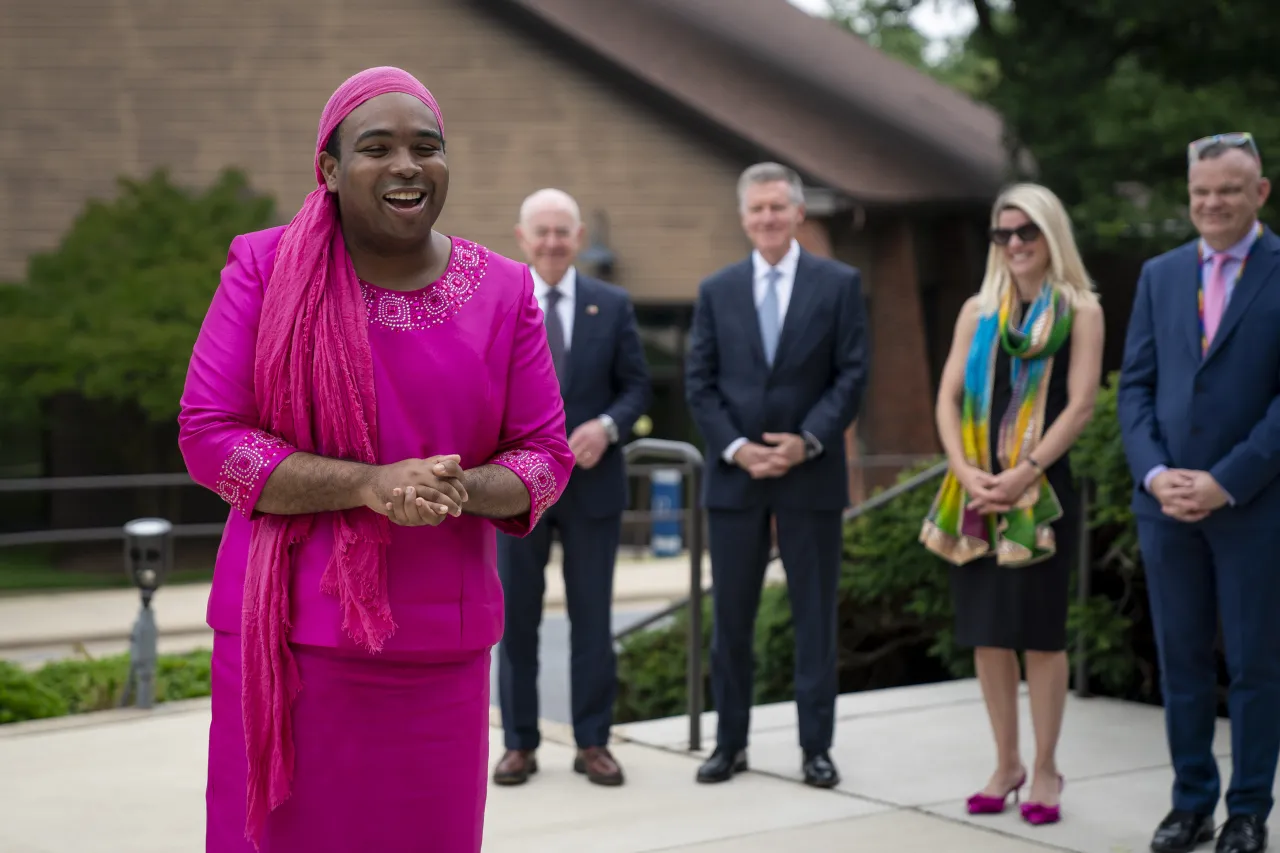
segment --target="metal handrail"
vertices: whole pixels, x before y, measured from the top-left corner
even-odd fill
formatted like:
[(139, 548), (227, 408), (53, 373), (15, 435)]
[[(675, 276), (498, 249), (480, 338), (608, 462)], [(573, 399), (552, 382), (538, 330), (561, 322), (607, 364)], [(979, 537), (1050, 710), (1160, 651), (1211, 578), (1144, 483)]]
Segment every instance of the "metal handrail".
[(703, 531), (701, 482), (704, 460), (697, 448), (688, 443), (661, 439), (643, 438), (627, 444), (623, 449), (624, 457), (629, 467), (642, 458), (649, 457), (676, 464), (682, 472), (689, 475), (685, 480), (689, 497), (685, 502), (690, 544), (690, 593), (686, 601), (692, 602), (687, 639), (687, 699), (689, 719), (689, 750), (695, 752), (701, 750), (701, 716), (703, 705), (702, 664), (702, 577)]
[[(699, 474), (703, 464), (702, 457), (694, 447), (685, 443), (643, 438), (624, 447), (624, 455), (629, 465), (639, 456), (648, 453), (684, 462), (694, 468), (692, 487), (693, 498), (688, 502), (690, 521), (690, 594), (615, 634), (613, 640), (617, 642), (689, 607), (689, 618), (687, 632), (687, 698), (690, 730), (689, 749), (697, 753), (701, 747), (701, 713), (703, 705), (702, 664), (702, 598), (704, 593), (701, 568), (703, 544)], [(849, 509), (844, 514), (844, 520), (849, 521), (890, 502), (896, 498), (941, 476), (947, 470), (947, 463), (943, 461)], [(713, 593), (713, 585), (708, 585), (704, 591), (708, 594)], [(770, 562), (778, 556), (775, 550), (770, 556)]]
[[(689, 661), (691, 677), (695, 666), (700, 680), (701, 656), (701, 597), (704, 591), (700, 584), (701, 528), (695, 538), (699, 553), (694, 553), (694, 543), (690, 543), (691, 559), (697, 567), (690, 595), (680, 599), (617, 632), (613, 637), (615, 643), (674, 615), (696, 601), (695, 609), (691, 610)], [(901, 496), (925, 485), (944, 475), (950, 466), (946, 459), (850, 508), (843, 513), (843, 521), (847, 523), (883, 506)], [(1091, 553), (1091, 532), (1088, 522), (1090, 507), (1090, 482), (1082, 481), (1080, 485), (1081, 516), (1078, 562), (1078, 600), (1083, 605), (1090, 597)], [(1085, 699), (1092, 695), (1088, 681), (1087, 638), (1082, 630), (1077, 637), (1074, 683), (1074, 694)], [(691, 720), (691, 749), (696, 750), (695, 728)], [(778, 549), (771, 549), (770, 562), (779, 557)], [(713, 593), (713, 585), (707, 585), (705, 593)], [(699, 689), (697, 706), (701, 708), (701, 693)], [(692, 645), (694, 638), (699, 642), (697, 646)]]
[[(852, 507), (844, 512), (843, 520), (847, 522), (855, 519), (890, 502), (901, 495), (925, 484), (944, 474), (948, 464), (944, 461)], [(612, 639), (616, 642), (642, 630), (678, 612), (689, 605), (691, 598), (687, 596), (673, 602), (666, 607), (630, 625), (616, 633)], [(777, 549), (772, 549), (769, 558), (770, 563), (780, 556)], [(709, 592), (713, 589), (709, 585), (705, 591)]]
[[(14, 494), (118, 489), (122, 490), (189, 487), (199, 485), (187, 472), (137, 474), (10, 478), (0, 477), (0, 494)], [(108, 527), (65, 528), (20, 531), (0, 534), (0, 548), (42, 545), (115, 541), (121, 537), (120, 528)], [(919, 463), (924, 457), (906, 454), (882, 454), (849, 461), (850, 468), (871, 469), (908, 466)], [(185, 538), (218, 538), (223, 534), (224, 522), (176, 525), (174, 536)], [(667, 519), (666, 513), (658, 510), (623, 510), (623, 522), (629, 523), (642, 519), (650, 521)], [(645, 447), (660, 448), (659, 453), (671, 451), (672, 446), (693, 447), (684, 443), (659, 439), (642, 439), (659, 443)]]
[(14, 493), (77, 490), (151, 488), (196, 485), (188, 473), (161, 473), (151, 474), (53, 477), (43, 478), (0, 478), (0, 493)]

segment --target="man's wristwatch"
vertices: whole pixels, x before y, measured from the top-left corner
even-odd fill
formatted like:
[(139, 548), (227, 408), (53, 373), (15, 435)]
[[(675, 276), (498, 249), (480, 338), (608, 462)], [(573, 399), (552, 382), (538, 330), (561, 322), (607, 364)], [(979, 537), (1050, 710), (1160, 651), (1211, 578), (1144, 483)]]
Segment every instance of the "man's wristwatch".
[(600, 415), (598, 419), (604, 428), (610, 444), (615, 444), (619, 439), (619, 431), (617, 425), (609, 415)]

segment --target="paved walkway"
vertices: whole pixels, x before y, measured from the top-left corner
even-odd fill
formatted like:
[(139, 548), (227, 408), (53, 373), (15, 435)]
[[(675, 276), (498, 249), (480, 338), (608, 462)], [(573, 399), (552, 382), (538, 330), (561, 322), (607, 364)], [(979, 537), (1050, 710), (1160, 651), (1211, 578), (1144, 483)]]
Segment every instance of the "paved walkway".
[[(624, 789), (598, 789), (571, 772), (572, 740), (565, 726), (547, 722), (538, 776), (523, 788), (490, 790), (485, 852), (700, 853), (811, 850), (1006, 853), (1055, 850), (1085, 853), (1135, 853), (1146, 850), (1151, 831), (1168, 806), (1172, 774), (1167, 762), (1161, 709), (1102, 699), (1069, 700), (1059, 760), (1067, 779), (1061, 825), (1030, 828), (1015, 813), (973, 819), (963, 812), (963, 801), (990, 771), (991, 749), (983, 704), (975, 681), (957, 682), (841, 696), (834, 753), (845, 780), (835, 791), (815, 791), (800, 784), (795, 708), (789, 703), (759, 707), (752, 716), (751, 772), (721, 786), (698, 786), (692, 780), (699, 756), (687, 751), (688, 720), (682, 717), (617, 727), (617, 755), (629, 774)], [(120, 711), (0, 726), (0, 850), (4, 853), (154, 853), (202, 850), (207, 699), (164, 706), (153, 712)], [(0, 598), (0, 657), (19, 656), (37, 647), (97, 636), (100, 644), (124, 639), (137, 607), (136, 595), (127, 591)], [(643, 609), (685, 593), (688, 563), (680, 560), (619, 562), (618, 600)], [(166, 643), (192, 642), (182, 631), (202, 631), (207, 585), (163, 589), (155, 602)], [(1230, 778), (1228, 723), (1219, 721), (1216, 745), (1224, 780)], [(548, 607), (564, 601), (557, 566), (548, 570)], [(703, 716), (704, 754), (714, 745), (715, 714)], [(1032, 730), (1024, 698), (1021, 729), (1028, 744)], [(490, 750), (496, 759), (502, 740), (495, 718)]]
[[(540, 755), (541, 772), (525, 787), (489, 789), (484, 853), (682, 853), (759, 853), (790, 850), (902, 851), (912, 853), (1031, 853), (1055, 848), (844, 791), (817, 791), (771, 773), (747, 773), (725, 785), (701, 786), (694, 783), (695, 757), (635, 742), (619, 742), (615, 752), (628, 773), (628, 785), (617, 790), (591, 786), (570, 770), (572, 750), (563, 727), (548, 725)], [(0, 849), (7, 853), (164, 853), (203, 850), (205, 747), (209, 721), (207, 699), (165, 706), (150, 713), (123, 711), (0, 727)], [(491, 753), (496, 757), (501, 745), (500, 730), (492, 729)]]
[[(991, 750), (983, 705), (975, 681), (957, 682), (840, 696), (834, 754), (845, 780), (832, 792), (801, 785), (794, 705), (788, 703), (759, 707), (752, 716), (751, 771), (724, 785), (700, 786), (692, 780), (698, 761), (713, 745), (709, 736), (700, 755), (687, 751), (688, 719), (676, 718), (616, 727), (616, 754), (628, 773), (628, 784), (619, 790), (593, 787), (571, 771), (572, 739), (565, 725), (545, 722), (540, 772), (527, 786), (489, 791), (485, 852), (588, 853), (746, 853), (795, 850), (907, 851), (911, 853), (1028, 853), (1053, 850), (1083, 853), (1136, 853), (1146, 850), (1151, 830), (1167, 808), (1171, 781), (1160, 709), (1102, 699), (1069, 699), (1060, 758), (1067, 781), (1062, 824), (1037, 828), (1023, 824), (1015, 812), (971, 819), (962, 802), (989, 772)], [(7, 853), (166, 853), (201, 849), (208, 700), (193, 700), (143, 712), (127, 710), (0, 726), (0, 851)], [(1225, 779), (1229, 773), (1228, 724), (1220, 721), (1216, 746)], [(502, 740), (494, 713), (490, 757), (499, 755)], [(704, 733), (714, 736), (715, 714), (703, 717)], [(1022, 731), (1032, 731), (1024, 697)]]

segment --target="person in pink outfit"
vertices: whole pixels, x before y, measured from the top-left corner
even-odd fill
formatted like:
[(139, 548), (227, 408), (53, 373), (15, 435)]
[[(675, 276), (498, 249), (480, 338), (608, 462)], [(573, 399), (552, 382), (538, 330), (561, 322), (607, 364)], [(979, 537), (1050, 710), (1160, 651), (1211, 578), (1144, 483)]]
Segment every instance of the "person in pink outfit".
[(573, 468), (558, 385), (529, 269), (474, 243), (434, 231), (449, 185), (442, 114), (427, 88), (402, 69), (373, 68), (351, 77), (334, 92), (320, 119), (315, 162), (318, 185), (289, 225), (236, 237), (191, 357), (180, 413), (180, 448), (192, 477), (231, 505), (216, 563), (207, 621), (215, 632), (207, 800), (206, 853), (326, 853), (332, 851), (475, 853), (481, 849), (488, 755), (490, 653), (503, 631), (503, 598), (496, 567), (495, 529), (524, 536), (559, 498)]

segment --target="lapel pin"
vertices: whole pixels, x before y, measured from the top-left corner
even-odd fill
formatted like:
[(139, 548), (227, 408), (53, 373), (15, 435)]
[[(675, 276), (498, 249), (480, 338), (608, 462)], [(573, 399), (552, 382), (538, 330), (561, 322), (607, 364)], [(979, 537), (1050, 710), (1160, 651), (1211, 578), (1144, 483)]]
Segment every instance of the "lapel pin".
[(586, 307), (586, 313), (589, 315), (596, 315), (599, 311), (598, 306), (594, 304), (591, 304)]

